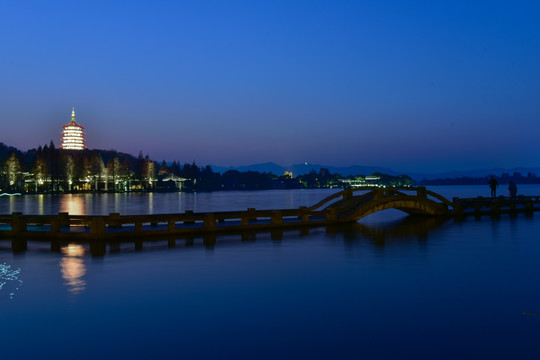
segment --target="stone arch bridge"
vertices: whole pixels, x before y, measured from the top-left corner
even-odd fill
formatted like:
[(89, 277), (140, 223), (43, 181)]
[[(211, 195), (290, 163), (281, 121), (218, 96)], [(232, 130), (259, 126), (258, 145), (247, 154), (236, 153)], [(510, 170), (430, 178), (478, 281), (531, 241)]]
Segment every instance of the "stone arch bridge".
[[(393, 188), (363, 187), (364, 188), (347, 189), (332, 195), (324, 199), (308, 209), (311, 211), (322, 209), (327, 212), (333, 213), (336, 222), (349, 222), (356, 221), (366, 216), (375, 212), (387, 209), (397, 209), (409, 214), (418, 215), (452, 215), (454, 204), (442, 196), (434, 192), (427, 190), (423, 187), (411, 188), (413, 187)], [(365, 192), (355, 196), (356, 192)]]

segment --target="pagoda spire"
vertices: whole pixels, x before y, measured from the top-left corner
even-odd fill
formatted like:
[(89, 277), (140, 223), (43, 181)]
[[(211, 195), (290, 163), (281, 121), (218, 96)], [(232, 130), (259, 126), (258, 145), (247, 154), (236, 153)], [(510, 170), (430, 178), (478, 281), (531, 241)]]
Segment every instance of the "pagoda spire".
[(72, 111), (72, 120), (70, 121), (75, 122), (75, 111), (73, 106)]

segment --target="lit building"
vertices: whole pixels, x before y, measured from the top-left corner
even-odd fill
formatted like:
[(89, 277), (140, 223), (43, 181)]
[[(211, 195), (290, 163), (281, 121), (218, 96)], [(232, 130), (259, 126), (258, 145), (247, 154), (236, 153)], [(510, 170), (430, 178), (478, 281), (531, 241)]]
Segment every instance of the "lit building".
[(75, 111), (73, 107), (72, 113), (72, 117), (71, 122), (63, 126), (62, 136), (61, 143), (60, 147), (65, 150), (82, 150), (86, 149), (84, 135), (86, 135), (83, 131), (84, 127), (77, 123), (75, 119)]

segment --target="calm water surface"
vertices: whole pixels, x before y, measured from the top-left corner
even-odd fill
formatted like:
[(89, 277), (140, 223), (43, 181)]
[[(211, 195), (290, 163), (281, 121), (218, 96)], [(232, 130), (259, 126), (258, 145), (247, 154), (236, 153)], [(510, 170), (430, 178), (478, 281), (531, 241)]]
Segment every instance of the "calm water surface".
[[(0, 353), (3, 359), (65, 358), (88, 359), (102, 358), (269, 359), (325, 358), (352, 359), (540, 359), (540, 262), (540, 214), (474, 218), (458, 222), (433, 218), (414, 220), (394, 210), (371, 215), (350, 226), (285, 231), (280, 237), (267, 233), (219, 236), (214, 244), (201, 239), (144, 242), (142, 250), (130, 243), (108, 245), (105, 256), (93, 257), (87, 245), (63, 243), (60, 252), (51, 252), (48, 243), (30, 242), (26, 252), (13, 253), (8, 240), (0, 240)], [(77, 195), (0, 198), (0, 213), (19, 211), (29, 214), (68, 212), (75, 214), (107, 214), (114, 211), (126, 214), (194, 211), (290, 208), (313, 204), (336, 190), (223, 192), (205, 194)], [(486, 187), (436, 187), (432, 189), (448, 197), (488, 196), (490, 190)], [(540, 187), (520, 186), (519, 193), (540, 195)], [(502, 185), (499, 193), (507, 193)]]

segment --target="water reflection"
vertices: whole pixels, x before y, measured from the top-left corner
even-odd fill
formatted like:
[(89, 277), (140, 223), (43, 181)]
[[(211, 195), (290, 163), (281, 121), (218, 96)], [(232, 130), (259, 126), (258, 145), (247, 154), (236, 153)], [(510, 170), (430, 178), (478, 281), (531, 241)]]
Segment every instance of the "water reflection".
[(16, 212), (18, 200), (16, 196), (10, 196), (9, 199), (9, 213), (11, 213)]
[(386, 246), (395, 241), (402, 243), (406, 239), (426, 241), (428, 237), (428, 234), (443, 226), (444, 224), (449, 222), (449, 218), (445, 217), (408, 216), (396, 222), (365, 225), (359, 222), (337, 226), (332, 226), (327, 228), (327, 234), (343, 234), (343, 239), (348, 243), (367, 238), (371, 239), (376, 246)]
[(148, 195), (148, 214), (153, 214), (154, 208), (154, 199), (153, 194), (151, 191)]
[[(283, 241), (309, 237), (318, 232), (324, 232), (328, 237), (341, 240), (345, 243), (347, 248), (353, 247), (359, 244), (364, 244), (366, 240), (370, 241), (375, 247), (380, 248), (420, 241), (425, 242), (431, 233), (443, 228), (445, 224), (452, 223), (447, 217), (416, 217), (410, 216), (394, 222), (367, 225), (360, 223), (356, 223), (332, 226), (310, 228), (262, 230), (223, 234), (206, 234), (202, 236), (171, 237), (158, 239), (154, 238), (140, 239), (133, 241), (111, 242), (108, 247), (108, 253), (115, 253), (141, 251), (152, 251), (160, 249), (178, 249), (191, 247), (196, 245), (201, 246), (208, 250), (214, 250), (220, 245), (246, 243), (271, 240), (276, 243)], [(90, 243), (90, 251), (93, 257), (104, 257), (107, 253), (107, 244), (103, 242)]]
[(85, 202), (83, 197), (77, 195), (69, 194), (64, 197), (60, 203), (60, 212), (64, 212), (68, 213), (72, 215), (85, 215)]
[[(38, 195), (36, 200), (38, 209), (38, 214), (42, 215), (43, 213), (44, 215), (44, 199), (45, 195), (41, 194)], [(29, 213), (31, 211), (26, 211), (26, 213)]]
[[(103, 257), (108, 254), (126, 252), (181, 248), (188, 248), (194, 246), (201, 246), (210, 250), (222, 245), (234, 243), (242, 243), (271, 240), (276, 243), (302, 238), (310, 237), (314, 234), (323, 232), (327, 238), (344, 242), (347, 250), (365, 244), (366, 240), (379, 249), (383, 248), (420, 242), (425, 243), (433, 233), (457, 222), (445, 217), (422, 217), (409, 216), (395, 221), (365, 224), (357, 223), (308, 228), (307, 227), (267, 230), (261, 230), (215, 234), (176, 236), (171, 236), (160, 238), (151, 237), (108, 242), (104, 241), (90, 241), (87, 247), (76, 244), (63, 245), (61, 240), (51, 240), (51, 250), (56, 252), (60, 251), (64, 256), (61, 261), (62, 273), (71, 294), (77, 294), (85, 289), (86, 283), (83, 279), (86, 269), (83, 259), (86, 254), (90, 254), (94, 257)], [(24, 241), (12, 241), (12, 251), (27, 251), (26, 240)], [(31, 243), (30, 248), (36, 247)]]
[(86, 282), (83, 278), (86, 272), (86, 267), (83, 261), (82, 257), (85, 253), (85, 250), (83, 246), (75, 244), (70, 244), (60, 249), (64, 256), (60, 262), (62, 276), (65, 281), (64, 283), (68, 288), (68, 292), (72, 295), (77, 295), (86, 289)]

